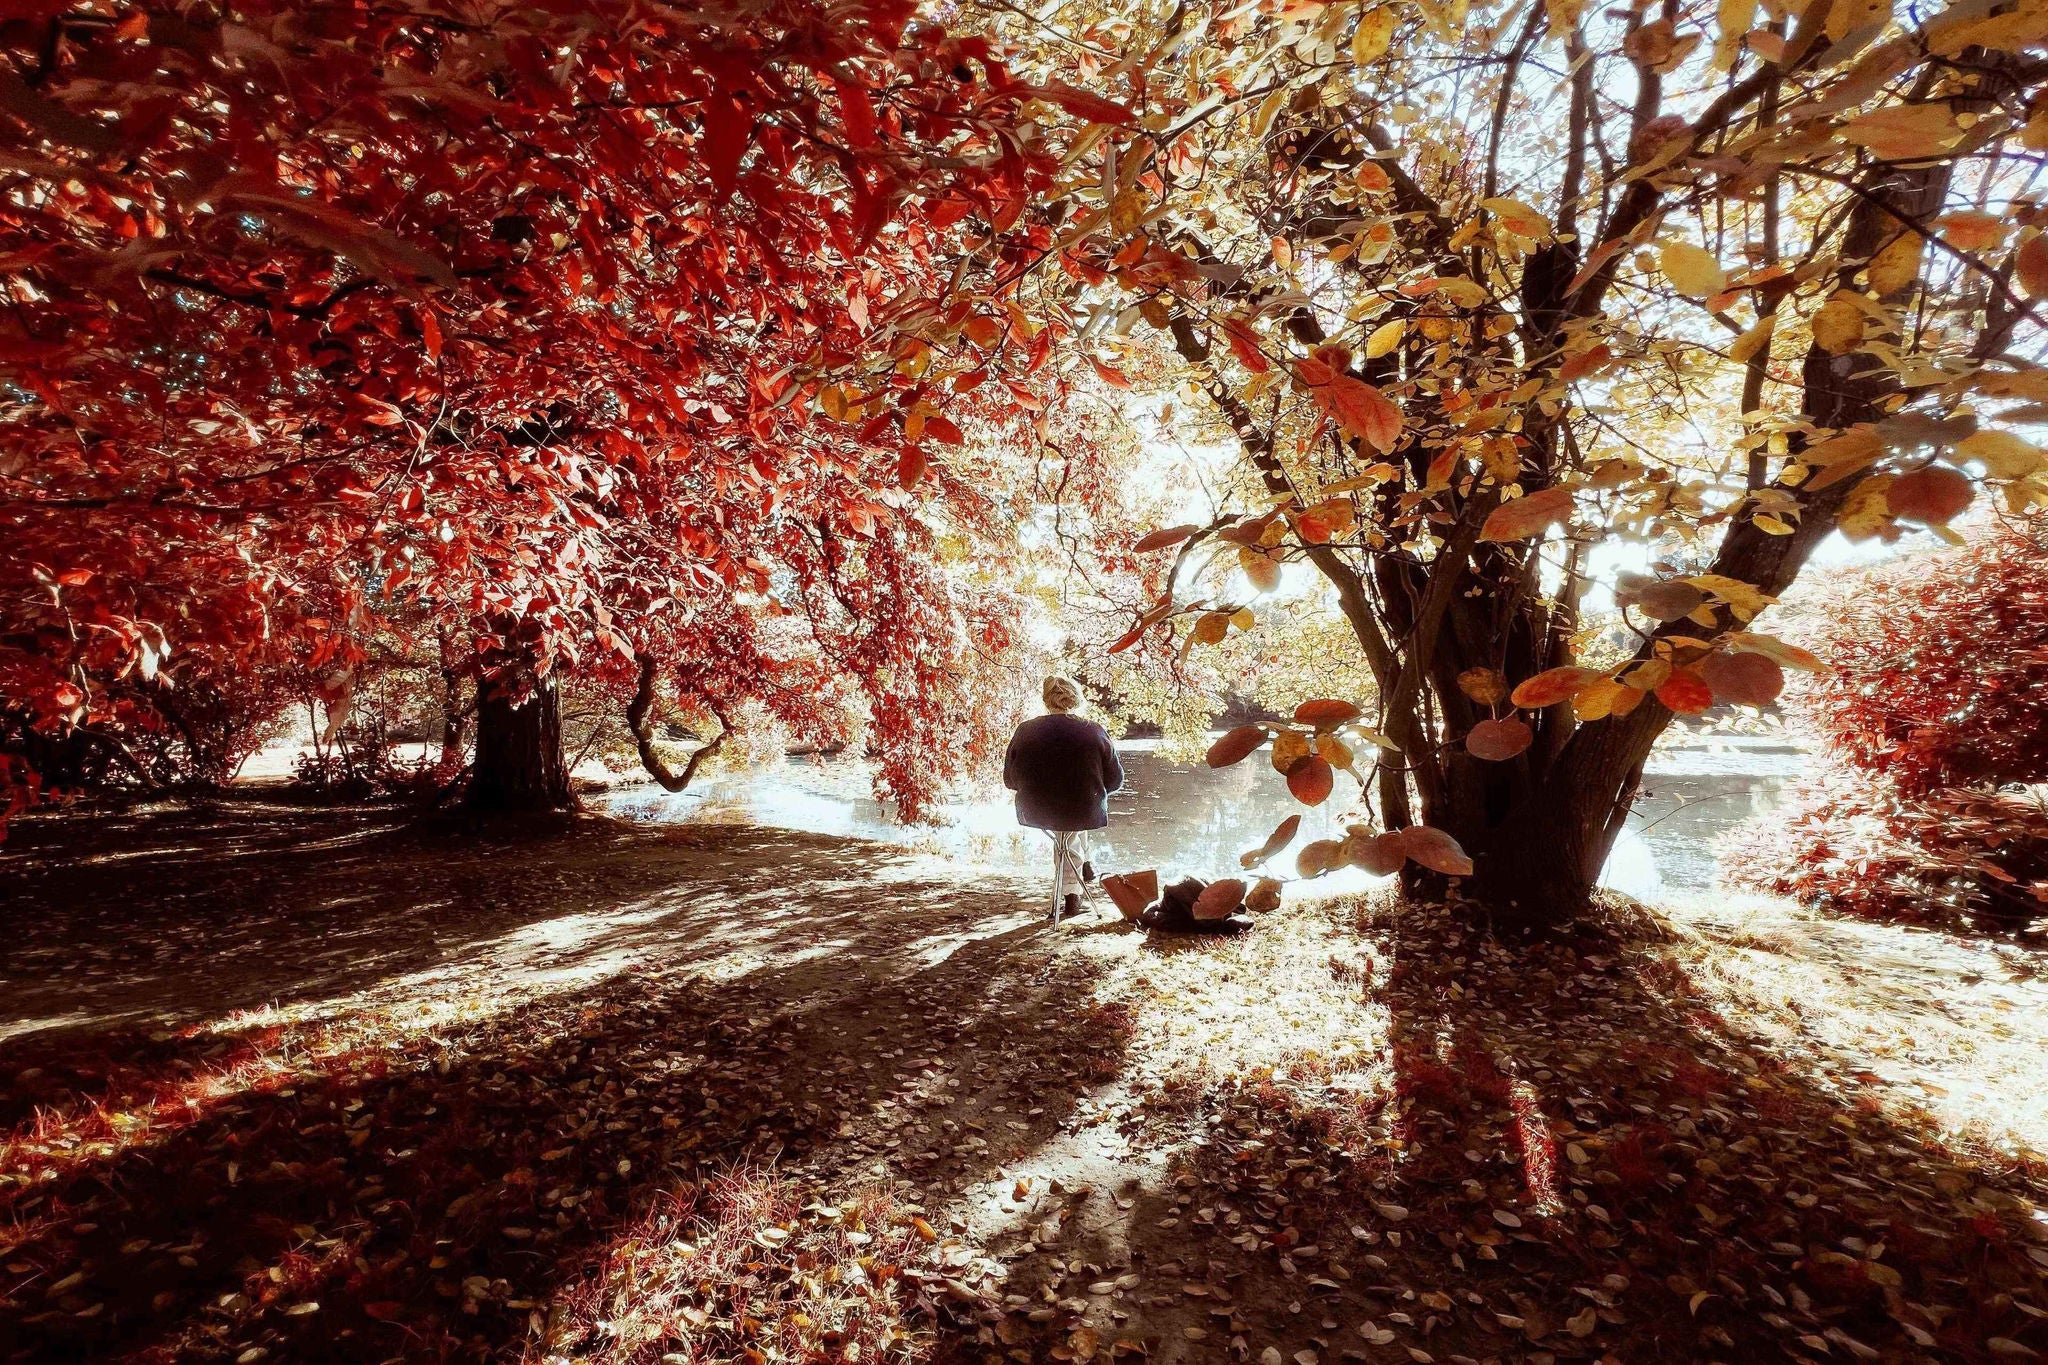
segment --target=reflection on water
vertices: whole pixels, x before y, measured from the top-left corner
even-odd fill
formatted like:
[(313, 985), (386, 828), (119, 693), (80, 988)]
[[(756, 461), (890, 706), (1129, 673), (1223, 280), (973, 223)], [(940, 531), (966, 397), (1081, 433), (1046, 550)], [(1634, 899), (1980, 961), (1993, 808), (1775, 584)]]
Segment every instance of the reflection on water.
[[(869, 792), (866, 766), (847, 758), (791, 758), (768, 770), (720, 777), (678, 796), (649, 785), (621, 789), (599, 798), (605, 810), (623, 818), (665, 822), (750, 823), (908, 844), (964, 861), (1015, 869), (1035, 869), (1048, 861), (1050, 845), (1043, 835), (1017, 828), (1007, 793), (947, 805), (944, 826), (905, 828)], [(1355, 807), (1355, 786), (1340, 776), (1339, 793), (1321, 808), (1305, 811), (1290, 799), (1270, 766), (1256, 758), (1223, 770), (1169, 763), (1143, 741), (1119, 746), (1127, 776), (1125, 789), (1111, 799), (1111, 827), (1095, 837), (1095, 861), (1103, 870), (1157, 867), (1167, 879), (1190, 873), (1212, 878), (1236, 870), (1238, 853), (1259, 846), (1280, 820), (1299, 811), (1305, 815), (1296, 843), (1339, 834)], [(1639, 802), (1603, 876), (1606, 883), (1641, 898), (1707, 890), (1713, 884), (1713, 839), (1724, 829), (1775, 804), (1785, 780), (1799, 769), (1801, 753), (1781, 740), (1735, 738), (1665, 747), (1652, 756)], [(1353, 870), (1328, 880), (1331, 891), (1366, 885), (1372, 880)], [(1284, 854), (1274, 866), (1291, 865)]]

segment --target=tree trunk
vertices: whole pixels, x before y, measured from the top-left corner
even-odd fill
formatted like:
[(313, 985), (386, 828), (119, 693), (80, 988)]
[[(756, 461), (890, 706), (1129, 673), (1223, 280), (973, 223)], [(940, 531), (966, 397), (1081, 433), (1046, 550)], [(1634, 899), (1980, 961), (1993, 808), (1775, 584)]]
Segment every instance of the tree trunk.
[(531, 664), (519, 664), (479, 684), (475, 763), (467, 800), (472, 809), (497, 812), (563, 811), (574, 807), (562, 740), (559, 695), (553, 676), (537, 677)]

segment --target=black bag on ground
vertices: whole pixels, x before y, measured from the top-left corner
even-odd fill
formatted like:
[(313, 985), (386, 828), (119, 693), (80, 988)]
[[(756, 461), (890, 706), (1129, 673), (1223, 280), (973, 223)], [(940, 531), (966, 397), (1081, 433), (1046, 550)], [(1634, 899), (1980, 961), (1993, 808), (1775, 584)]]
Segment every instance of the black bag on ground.
[(1142, 914), (1138, 921), (1144, 928), (1161, 932), (1233, 936), (1252, 927), (1252, 920), (1235, 913), (1220, 920), (1200, 920), (1193, 915), (1193, 907), (1208, 883), (1189, 876), (1165, 888), (1159, 903)]

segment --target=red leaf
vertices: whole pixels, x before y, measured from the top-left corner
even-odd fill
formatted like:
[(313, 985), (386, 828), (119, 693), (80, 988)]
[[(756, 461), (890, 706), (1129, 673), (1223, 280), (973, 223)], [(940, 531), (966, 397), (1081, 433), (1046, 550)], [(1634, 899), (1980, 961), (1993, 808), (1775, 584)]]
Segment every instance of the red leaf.
[(852, 81), (834, 81), (840, 100), (842, 116), (847, 145), (854, 150), (862, 150), (872, 147), (876, 141), (876, 121), (873, 105), (866, 88)]
[(898, 471), (898, 479), (901, 487), (908, 490), (921, 480), (928, 468), (928, 460), (923, 451), (915, 445), (905, 445), (899, 454)]
[(1235, 878), (1224, 878), (1210, 884), (1198, 896), (1192, 908), (1192, 915), (1198, 920), (1212, 922), (1226, 918), (1241, 906), (1246, 889), (1245, 881)]
[(739, 165), (751, 136), (753, 120), (741, 103), (726, 90), (717, 90), (704, 100), (702, 118), (703, 128), (702, 147), (706, 168), (720, 200), (729, 197), (736, 185)]
[(1514, 758), (1528, 749), (1533, 741), (1533, 729), (1519, 718), (1505, 718), (1480, 721), (1468, 732), (1465, 743), (1468, 752), (1477, 758), (1487, 761), (1504, 761)]
[(1782, 667), (1774, 660), (1762, 654), (1717, 652), (1702, 662), (1699, 672), (1718, 700), (1725, 703), (1762, 707), (1772, 704), (1785, 687), (1785, 677)]
[(1064, 83), (1055, 81), (1041, 86), (1018, 85), (1010, 88), (1013, 92), (1054, 102), (1069, 113), (1092, 122), (1126, 126), (1137, 121), (1137, 115), (1127, 106)]
[(943, 416), (928, 416), (924, 424), (923, 434), (927, 437), (945, 444), (957, 445), (962, 443), (964, 437), (957, 425)]
[(1215, 768), (1230, 766), (1242, 760), (1266, 742), (1268, 736), (1266, 730), (1256, 725), (1245, 725), (1230, 730), (1212, 743), (1204, 757), (1208, 767)]
[(1960, 472), (1938, 465), (1929, 465), (1897, 477), (1885, 490), (1886, 505), (1895, 516), (1928, 525), (1946, 524), (1970, 506), (1975, 494), (1973, 483)]
[(1305, 701), (1296, 708), (1293, 718), (1296, 723), (1309, 725), (1319, 729), (1330, 729), (1356, 719), (1362, 714), (1361, 709), (1348, 701), (1324, 698)]
[(1144, 553), (1166, 548), (1184, 541), (1194, 534), (1199, 528), (1191, 523), (1153, 531), (1140, 538), (1133, 547), (1133, 552)]
[(1258, 338), (1245, 321), (1237, 318), (1228, 318), (1223, 324), (1226, 341), (1235, 357), (1250, 371), (1255, 374), (1267, 372), (1271, 367), (1270, 361), (1263, 351)]
[(1319, 756), (1312, 755), (1298, 761), (1289, 769), (1286, 780), (1290, 791), (1296, 799), (1309, 806), (1321, 805), (1330, 795), (1334, 785), (1333, 771), (1330, 764)]

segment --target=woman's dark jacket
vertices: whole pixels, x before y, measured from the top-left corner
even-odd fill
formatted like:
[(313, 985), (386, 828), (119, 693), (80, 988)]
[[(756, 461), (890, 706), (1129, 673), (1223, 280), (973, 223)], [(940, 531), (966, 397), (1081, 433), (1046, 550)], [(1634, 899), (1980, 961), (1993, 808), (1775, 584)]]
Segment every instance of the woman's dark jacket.
[(1069, 714), (1049, 714), (1024, 722), (1015, 732), (1006, 752), (1004, 778), (1006, 787), (1016, 792), (1016, 810), (1019, 823), (1047, 830), (1072, 831), (1099, 829), (1108, 824), (1107, 795), (1121, 788), (1123, 773), (1110, 737), (1102, 727)]

